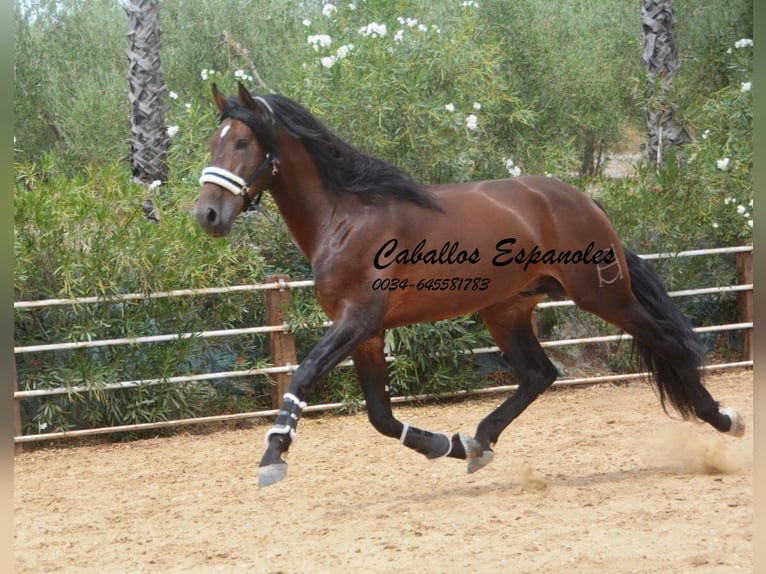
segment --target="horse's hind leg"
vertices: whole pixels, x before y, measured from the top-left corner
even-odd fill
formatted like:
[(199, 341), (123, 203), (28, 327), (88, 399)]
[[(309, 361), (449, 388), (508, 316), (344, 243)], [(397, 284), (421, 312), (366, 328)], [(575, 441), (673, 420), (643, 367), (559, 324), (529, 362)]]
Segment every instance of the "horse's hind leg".
[(461, 433), (455, 434), (451, 439), (445, 434), (433, 433), (399, 421), (394, 417), (391, 407), (387, 365), (385, 360), (383, 335), (381, 334), (363, 342), (352, 354), (355, 369), (365, 397), (368, 417), (374, 428), (383, 435), (397, 439), (404, 445), (424, 455), (430, 460), (447, 456), (461, 459), (480, 456), (482, 452), (477, 443), (470, 437)]
[(592, 308), (588, 310), (617, 326), (634, 337), (634, 347), (644, 368), (649, 370), (664, 409), (669, 402), (685, 420), (696, 417), (720, 431), (740, 436), (744, 433), (744, 425), (739, 414), (731, 409), (721, 408), (702, 382), (700, 369), (703, 364), (704, 351), (689, 328), (682, 333), (668, 327), (662, 319), (653, 317), (636, 301), (629, 301), (618, 308)]
[(704, 363), (704, 350), (688, 322), (667, 293), (660, 279), (647, 263), (634, 254), (625, 251), (625, 259), (618, 258), (621, 267), (629, 271), (630, 281), (622, 280), (603, 283), (597, 273), (575, 275), (578, 271), (573, 268), (564, 270), (572, 275), (569, 280), (565, 277), (568, 292), (578, 307), (597, 315), (633, 336), (635, 347), (644, 367), (650, 371), (663, 406), (669, 403), (685, 418), (697, 417), (722, 432), (742, 437), (745, 430), (741, 416), (735, 410), (721, 408), (702, 383), (700, 369)]
[(487, 326), (490, 333), (513, 367), (516, 374), (518, 387), (514, 393), (496, 409), (480, 422), (474, 438), (483, 450), (482, 457), (469, 458), (468, 472), (472, 473), (489, 463), (493, 456), (492, 448), (505, 428), (516, 418), (545, 390), (553, 383), (557, 376), (557, 371), (541, 347), (532, 327), (532, 314), (536, 305), (542, 297), (520, 296), (481, 310), (480, 315)]

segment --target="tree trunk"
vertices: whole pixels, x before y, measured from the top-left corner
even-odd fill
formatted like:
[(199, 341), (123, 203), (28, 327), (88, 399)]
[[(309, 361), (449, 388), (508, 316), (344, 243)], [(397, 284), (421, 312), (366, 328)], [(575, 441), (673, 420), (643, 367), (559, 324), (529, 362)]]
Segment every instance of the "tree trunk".
[(648, 132), (647, 153), (651, 161), (661, 164), (663, 155), (669, 147), (689, 142), (691, 138), (686, 129), (678, 125), (674, 118), (678, 107), (669, 101), (669, 95), (672, 79), (680, 69), (674, 35), (675, 19), (672, 0), (644, 0), (641, 16), (644, 35), (644, 49), (643, 58), (648, 70), (649, 96), (647, 105), (644, 109)]
[(156, 181), (165, 182), (168, 177), (167, 157), (170, 141), (165, 124), (165, 106), (162, 102), (162, 94), (166, 89), (160, 55), (161, 49), (161, 30), (159, 22), (160, 0), (127, 0), (124, 5), (128, 21), (131, 47), (126, 53), (130, 63), (128, 76), (129, 92), (129, 100), (132, 108), (131, 129), (132, 136), (129, 141), (131, 150), (130, 159), (134, 179), (147, 187)]
[(602, 165), (604, 146), (604, 142), (603, 138), (596, 139), (596, 133), (590, 129), (586, 129), (583, 138), (584, 142), (583, 149), (583, 153), (580, 174), (591, 176), (600, 172)]

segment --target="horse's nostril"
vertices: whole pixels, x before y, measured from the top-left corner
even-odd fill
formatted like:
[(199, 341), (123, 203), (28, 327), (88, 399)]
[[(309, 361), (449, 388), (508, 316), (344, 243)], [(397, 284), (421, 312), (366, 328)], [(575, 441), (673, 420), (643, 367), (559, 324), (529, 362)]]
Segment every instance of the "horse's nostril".
[(217, 215), (216, 211), (212, 208), (208, 208), (207, 213), (207, 222), (211, 224), (215, 223), (217, 219)]

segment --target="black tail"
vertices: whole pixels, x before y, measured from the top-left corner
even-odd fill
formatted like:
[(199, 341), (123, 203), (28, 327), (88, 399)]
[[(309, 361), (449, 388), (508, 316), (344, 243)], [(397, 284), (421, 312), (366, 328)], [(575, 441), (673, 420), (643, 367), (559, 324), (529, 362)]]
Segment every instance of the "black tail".
[(673, 342), (671, 346), (672, 352), (661, 357), (649, 346), (634, 337), (633, 348), (639, 359), (640, 368), (651, 373), (655, 382), (663, 408), (667, 413), (666, 402), (670, 402), (684, 419), (695, 417), (694, 398), (707, 393), (700, 381), (701, 373), (700, 369), (705, 363), (705, 351), (689, 322), (682, 314), (670, 297), (660, 279), (648, 263), (633, 253), (626, 251), (626, 257), (631, 279), (633, 295), (653, 318), (658, 326)]

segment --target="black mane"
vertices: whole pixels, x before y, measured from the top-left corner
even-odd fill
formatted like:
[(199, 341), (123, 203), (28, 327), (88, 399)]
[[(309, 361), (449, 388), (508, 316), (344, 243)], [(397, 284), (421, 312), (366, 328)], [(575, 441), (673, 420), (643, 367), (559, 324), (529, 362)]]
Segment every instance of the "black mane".
[[(404, 171), (381, 160), (369, 156), (354, 148), (334, 134), (303, 106), (282, 95), (272, 94), (258, 97), (268, 102), (269, 111), (264, 105), (261, 110), (268, 114), (273, 111), (274, 124), (302, 143), (315, 164), (328, 193), (356, 193), (365, 203), (380, 203), (389, 200), (403, 200), (428, 208), (440, 210), (439, 206), (425, 191), (422, 185), (416, 182)], [(265, 150), (278, 155), (277, 139), (272, 126), (268, 121), (247, 122)], [(236, 117), (239, 107), (235, 98), (230, 98), (222, 116), (230, 115)]]

